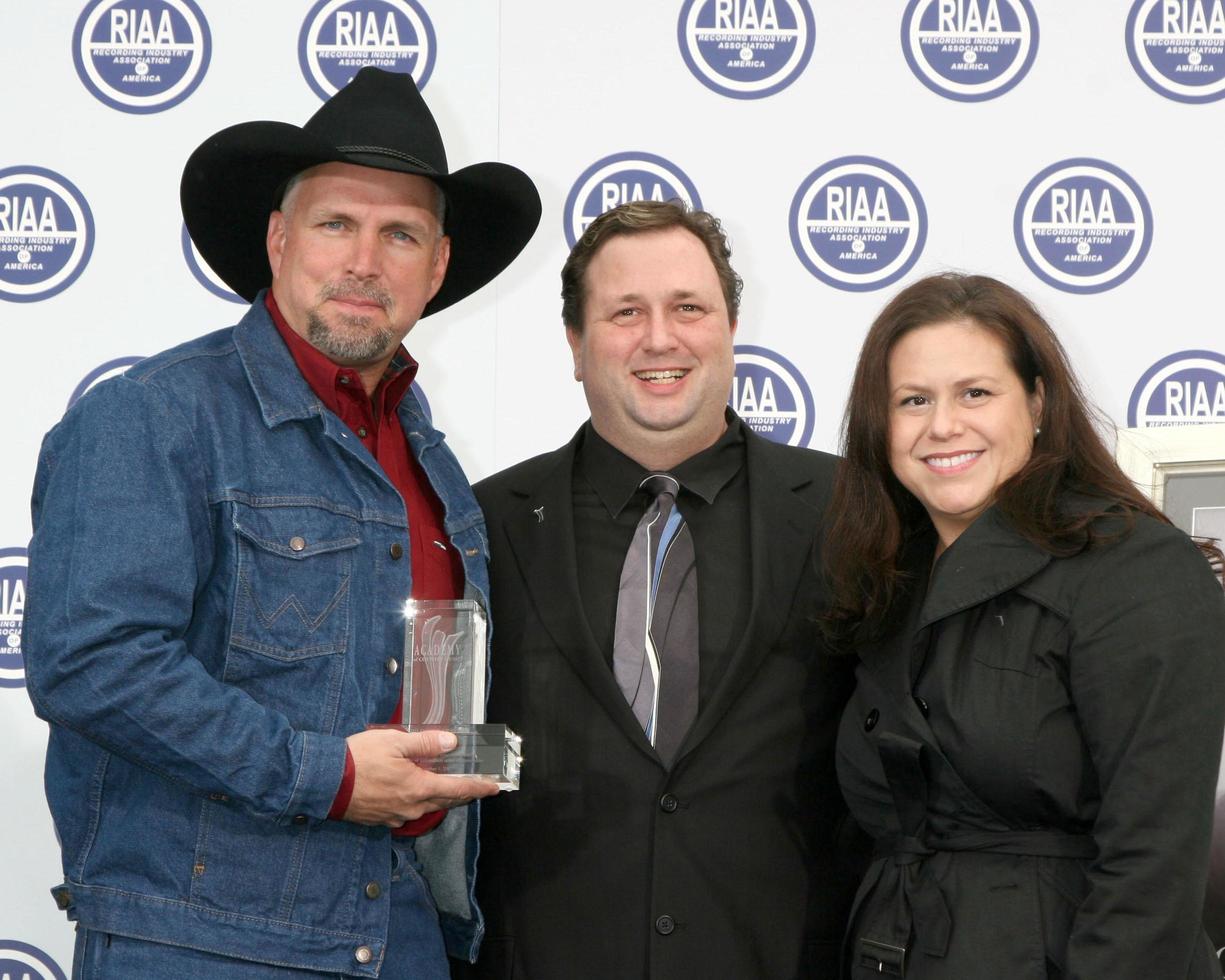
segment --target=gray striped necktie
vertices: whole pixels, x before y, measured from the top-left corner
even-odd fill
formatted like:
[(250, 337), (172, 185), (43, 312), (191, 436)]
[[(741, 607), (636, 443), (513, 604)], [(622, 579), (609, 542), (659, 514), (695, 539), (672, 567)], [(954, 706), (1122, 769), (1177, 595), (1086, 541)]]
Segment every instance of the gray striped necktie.
[(654, 497), (637, 526), (625, 560), (620, 581), (614, 638), (614, 673), (620, 687), (650, 741), (665, 764), (670, 765), (683, 738), (696, 715), (698, 683), (698, 618), (695, 557), (690, 529), (676, 505), (679, 482), (667, 474), (651, 474), (639, 485)]

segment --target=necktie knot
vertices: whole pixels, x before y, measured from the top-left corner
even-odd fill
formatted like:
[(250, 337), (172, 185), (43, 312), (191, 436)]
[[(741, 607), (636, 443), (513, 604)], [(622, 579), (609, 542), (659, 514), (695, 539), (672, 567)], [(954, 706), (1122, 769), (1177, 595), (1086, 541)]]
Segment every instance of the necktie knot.
[(665, 494), (675, 498), (680, 488), (679, 480), (669, 474), (663, 473), (651, 473), (640, 484), (640, 488), (644, 490), (654, 498)]

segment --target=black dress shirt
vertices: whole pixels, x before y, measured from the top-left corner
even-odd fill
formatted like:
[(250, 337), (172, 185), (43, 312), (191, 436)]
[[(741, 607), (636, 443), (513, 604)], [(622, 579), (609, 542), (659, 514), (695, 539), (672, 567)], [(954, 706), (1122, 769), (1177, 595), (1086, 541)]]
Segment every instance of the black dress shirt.
[[(699, 623), (699, 710), (708, 702), (745, 630), (750, 610), (749, 503), (743, 422), (729, 412), (729, 428), (715, 444), (667, 471), (682, 484), (677, 505), (690, 526), (696, 556)], [(574, 461), (573, 502), (579, 588), (587, 621), (611, 671), (618, 591), (622, 567), (636, 527), (651, 499), (638, 485), (651, 472), (610, 445), (587, 423)]]

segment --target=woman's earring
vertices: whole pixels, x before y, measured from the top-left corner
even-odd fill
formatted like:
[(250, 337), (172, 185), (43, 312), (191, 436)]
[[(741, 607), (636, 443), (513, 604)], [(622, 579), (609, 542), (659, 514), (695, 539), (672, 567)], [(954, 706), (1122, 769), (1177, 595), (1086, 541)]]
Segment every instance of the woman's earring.
[(1034, 437), (1035, 439), (1040, 435), (1041, 431), (1041, 426), (1035, 426), (1034, 431)]

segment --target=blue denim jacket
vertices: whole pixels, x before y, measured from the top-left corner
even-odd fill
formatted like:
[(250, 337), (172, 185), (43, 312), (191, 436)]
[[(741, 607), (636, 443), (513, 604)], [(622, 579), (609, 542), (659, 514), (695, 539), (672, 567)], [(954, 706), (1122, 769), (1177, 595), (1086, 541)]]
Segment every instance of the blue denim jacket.
[[(404, 644), (401, 611), (409, 590), (407, 559), (393, 559), (393, 544), (409, 554), (405, 504), (367, 449), (312, 393), (272, 323), (260, 295), (239, 324), (147, 359), (84, 396), (44, 440), (35, 482), (24, 642), (29, 693), (38, 715), (51, 723), (45, 785), (62, 849), (65, 883), (52, 889), (59, 906), (88, 928), (326, 972), (376, 977), (387, 938), (390, 831), (326, 819), (343, 774), (346, 736), (392, 716), (403, 678), (385, 666)], [(409, 392), (398, 410), (411, 447), (445, 506), (445, 529), (463, 559), (468, 593), (488, 609), (487, 542), (481, 513), (459, 464)], [(478, 808), (456, 809), (416, 846), (442, 917), (449, 953), (471, 960), (484, 928), (472, 896)], [(357, 959), (360, 946), (374, 953), (366, 965)]]

